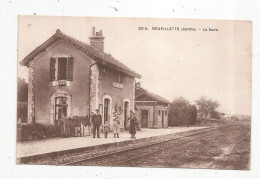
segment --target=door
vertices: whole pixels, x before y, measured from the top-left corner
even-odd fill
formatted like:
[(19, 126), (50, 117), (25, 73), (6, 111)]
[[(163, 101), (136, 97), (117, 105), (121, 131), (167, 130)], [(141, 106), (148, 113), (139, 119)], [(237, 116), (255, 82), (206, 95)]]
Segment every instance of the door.
[(164, 111), (162, 109), (162, 128), (164, 128)]
[(148, 126), (148, 110), (142, 110), (141, 126), (143, 128), (147, 128)]
[(58, 124), (58, 121), (61, 119), (63, 119), (67, 117), (67, 106), (68, 108), (67, 99), (66, 97), (58, 97), (56, 98), (55, 99), (55, 124)]
[(110, 124), (110, 118), (109, 114), (110, 108), (109, 110), (110, 104), (110, 99), (107, 99), (107, 97), (104, 101), (104, 122), (107, 121), (108, 121), (109, 126)]
[(128, 118), (127, 113), (128, 115), (129, 102), (124, 102), (124, 130), (128, 129), (127, 128), (127, 116)]

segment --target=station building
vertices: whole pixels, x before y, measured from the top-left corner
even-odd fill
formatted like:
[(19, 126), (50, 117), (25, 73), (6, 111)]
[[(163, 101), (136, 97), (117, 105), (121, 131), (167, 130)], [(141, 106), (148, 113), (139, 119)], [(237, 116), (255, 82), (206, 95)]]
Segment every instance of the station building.
[(112, 126), (112, 116), (114, 111), (120, 112), (121, 116), (121, 130), (127, 129), (128, 125), (126, 121), (130, 114), (130, 110), (134, 110), (135, 92), (135, 78), (142, 78), (140, 75), (110, 55), (104, 52), (104, 37), (101, 31), (97, 32), (92, 27), (92, 34), (89, 38), (90, 40), (90, 45), (75, 39), (63, 33), (58, 28), (55, 34), (48, 39), (29, 54), (21, 61), (21, 65), (27, 66), (28, 70), (28, 123), (34, 122), (49, 125), (53, 125), (57, 124), (59, 119), (63, 117), (84, 116), (88, 115), (96, 109), (99, 109), (102, 116), (103, 124), (106, 120)]
[(140, 127), (143, 128), (167, 128), (168, 126), (168, 116), (169, 106), (170, 102), (162, 97), (156, 94), (149, 92), (145, 89), (142, 93), (137, 95), (135, 99), (136, 108), (137, 108), (136, 116), (139, 121)]

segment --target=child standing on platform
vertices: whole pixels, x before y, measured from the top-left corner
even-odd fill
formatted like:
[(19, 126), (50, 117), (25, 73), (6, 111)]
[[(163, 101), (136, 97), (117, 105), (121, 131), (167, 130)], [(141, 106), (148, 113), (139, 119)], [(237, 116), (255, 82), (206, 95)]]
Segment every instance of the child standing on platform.
[(104, 132), (105, 138), (107, 138), (109, 130), (109, 128), (108, 121), (105, 121), (104, 128)]
[(117, 114), (117, 112), (114, 112), (113, 115), (113, 129), (114, 137), (115, 139), (117, 135), (117, 138), (119, 138), (120, 126), (120, 115)]

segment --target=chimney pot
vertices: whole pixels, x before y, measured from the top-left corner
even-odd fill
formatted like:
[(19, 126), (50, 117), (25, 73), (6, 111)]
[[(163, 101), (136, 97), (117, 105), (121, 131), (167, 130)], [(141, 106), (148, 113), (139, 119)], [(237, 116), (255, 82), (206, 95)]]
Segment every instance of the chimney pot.
[(106, 37), (103, 37), (102, 32), (102, 30), (100, 30), (97, 32), (95, 31), (95, 27), (92, 27), (92, 36), (89, 37), (90, 41), (90, 45), (95, 48), (98, 49), (98, 50), (103, 52), (104, 50), (104, 38)]

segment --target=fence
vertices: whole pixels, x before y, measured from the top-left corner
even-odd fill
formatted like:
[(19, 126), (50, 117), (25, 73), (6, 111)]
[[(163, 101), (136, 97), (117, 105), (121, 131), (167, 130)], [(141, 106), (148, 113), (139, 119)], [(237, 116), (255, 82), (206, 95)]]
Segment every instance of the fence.
[(90, 118), (87, 116), (82, 117), (80, 116), (75, 116), (71, 118), (65, 118), (63, 122), (60, 122), (59, 127), (60, 125), (60, 133), (62, 137), (82, 136), (87, 136), (91, 134)]

